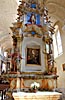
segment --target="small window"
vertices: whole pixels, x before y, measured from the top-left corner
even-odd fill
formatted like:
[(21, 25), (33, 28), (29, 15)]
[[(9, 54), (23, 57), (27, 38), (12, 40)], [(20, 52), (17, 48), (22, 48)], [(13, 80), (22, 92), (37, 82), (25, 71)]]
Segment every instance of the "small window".
[(57, 40), (57, 44), (58, 54), (59, 56), (62, 52), (62, 45), (61, 40), (60, 31), (58, 29), (56, 36)]
[(55, 34), (53, 36), (53, 40), (54, 52), (54, 58), (55, 58), (62, 54), (63, 50), (62, 49), (62, 45), (60, 32), (58, 26), (58, 25), (55, 26), (56, 30), (55, 28)]

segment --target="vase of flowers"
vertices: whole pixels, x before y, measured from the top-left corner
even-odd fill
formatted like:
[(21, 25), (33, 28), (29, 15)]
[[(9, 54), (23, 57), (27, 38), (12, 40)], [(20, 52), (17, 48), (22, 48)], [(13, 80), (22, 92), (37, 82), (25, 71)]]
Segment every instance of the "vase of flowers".
[(36, 82), (35, 82), (33, 83), (32, 83), (30, 87), (32, 92), (37, 92), (38, 88), (39, 90), (40, 84)]

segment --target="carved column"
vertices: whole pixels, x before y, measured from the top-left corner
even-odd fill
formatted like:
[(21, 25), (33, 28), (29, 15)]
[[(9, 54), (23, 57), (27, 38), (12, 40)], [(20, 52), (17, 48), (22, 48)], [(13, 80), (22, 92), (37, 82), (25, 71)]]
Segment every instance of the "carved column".
[[(17, 47), (19, 51), (19, 53), (21, 56), (22, 58), (22, 40), (23, 40), (22, 36), (17, 36)], [(17, 67), (19, 70), (20, 72), (21, 67), (21, 63), (23, 62), (19, 61), (18, 62)], [(22, 60), (22, 59), (21, 58), (21, 60)]]

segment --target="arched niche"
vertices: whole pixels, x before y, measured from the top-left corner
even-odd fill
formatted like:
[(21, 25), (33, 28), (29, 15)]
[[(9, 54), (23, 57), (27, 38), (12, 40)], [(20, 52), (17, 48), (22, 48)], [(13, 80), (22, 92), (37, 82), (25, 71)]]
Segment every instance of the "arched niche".
[[(21, 69), (21, 73), (23, 70), (24, 72), (29, 71), (39, 71), (44, 72), (45, 70), (45, 57), (42, 51), (43, 51), (44, 47), (44, 45), (42, 39), (43, 38), (29, 37), (24, 37), (22, 44), (22, 57), (25, 59), (22, 59)], [(30, 56), (33, 56), (32, 53), (36, 56), (37, 56), (38, 60), (37, 59), (37, 63), (35, 62), (30, 62), (28, 63), (27, 61), (29, 54), (30, 51)], [(38, 54), (39, 55), (37, 55), (37, 54)]]

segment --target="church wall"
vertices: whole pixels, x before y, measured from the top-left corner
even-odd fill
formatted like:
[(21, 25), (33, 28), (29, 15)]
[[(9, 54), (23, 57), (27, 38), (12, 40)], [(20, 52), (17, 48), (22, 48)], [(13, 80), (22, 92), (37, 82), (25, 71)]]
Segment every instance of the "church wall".
[(63, 65), (65, 62), (65, 32), (61, 30), (60, 29), (61, 35), (62, 44), (63, 50), (63, 54), (59, 56), (59, 57), (55, 59), (56, 62), (55, 66), (56, 64), (57, 70), (57, 74), (59, 75), (58, 82), (57, 80), (58, 84), (57, 86), (60, 88), (65, 88), (65, 71), (63, 71), (62, 63)]

